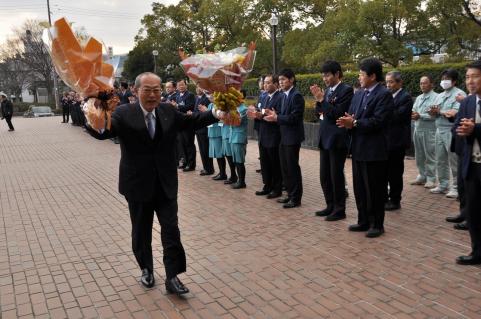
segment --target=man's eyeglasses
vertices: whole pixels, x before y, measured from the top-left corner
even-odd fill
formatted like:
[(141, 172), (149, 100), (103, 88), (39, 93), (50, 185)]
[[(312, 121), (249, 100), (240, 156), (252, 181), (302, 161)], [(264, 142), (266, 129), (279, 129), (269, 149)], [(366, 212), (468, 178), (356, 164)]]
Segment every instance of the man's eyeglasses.
[(153, 93), (153, 94), (158, 95), (161, 93), (161, 89), (159, 88), (141, 88), (141, 92), (145, 94), (148, 94), (149, 95)]

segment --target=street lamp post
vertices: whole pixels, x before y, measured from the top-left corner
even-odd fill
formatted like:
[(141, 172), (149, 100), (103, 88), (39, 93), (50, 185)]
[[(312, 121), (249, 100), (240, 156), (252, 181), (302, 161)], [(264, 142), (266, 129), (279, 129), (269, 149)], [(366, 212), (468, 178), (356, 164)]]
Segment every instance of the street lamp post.
[(273, 74), (277, 74), (277, 45), (276, 36), (277, 26), (279, 21), (278, 18), (275, 13), (272, 13), (269, 22), (271, 26), (271, 37), (272, 41), (273, 61)]
[(156, 75), (156, 60), (159, 53), (157, 50), (153, 50), (152, 53), (154, 61), (154, 72)]

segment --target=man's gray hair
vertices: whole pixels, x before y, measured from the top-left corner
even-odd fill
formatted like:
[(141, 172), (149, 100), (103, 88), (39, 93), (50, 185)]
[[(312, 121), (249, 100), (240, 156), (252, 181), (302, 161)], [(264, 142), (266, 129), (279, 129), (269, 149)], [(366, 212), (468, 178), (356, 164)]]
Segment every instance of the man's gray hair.
[(135, 81), (134, 86), (136, 89), (140, 88), (141, 84), (141, 81), (143, 77), (148, 76), (154, 76), (158, 78), (161, 83), (161, 79), (157, 74), (150, 72), (143, 72), (136, 77)]
[(393, 70), (395, 71), (391, 71), (386, 74), (386, 76), (389, 76), (393, 77), (393, 78), (396, 82), (400, 82), (404, 79), (402, 79), (402, 75), (400, 71), (399, 71)]

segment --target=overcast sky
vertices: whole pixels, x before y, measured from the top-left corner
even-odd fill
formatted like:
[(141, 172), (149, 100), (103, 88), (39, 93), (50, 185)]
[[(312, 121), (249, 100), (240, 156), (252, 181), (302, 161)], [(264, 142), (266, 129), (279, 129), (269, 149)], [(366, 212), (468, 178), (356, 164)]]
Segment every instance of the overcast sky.
[[(151, 5), (152, 1), (148, 0), (50, 0), (51, 16), (52, 22), (62, 17), (66, 17), (68, 21), (74, 22), (74, 27), (85, 27), (86, 32), (114, 49), (114, 54), (128, 53), (129, 50), (133, 48), (135, 35), (137, 34), (141, 26), (140, 20), (146, 14), (151, 12)], [(37, 19), (48, 20), (47, 9), (47, 0), (0, 0), (0, 45), (6, 41), (7, 37), (12, 36), (12, 28), (20, 26), (27, 19)], [(164, 4), (174, 4), (179, 2), (179, 0), (156, 0)]]

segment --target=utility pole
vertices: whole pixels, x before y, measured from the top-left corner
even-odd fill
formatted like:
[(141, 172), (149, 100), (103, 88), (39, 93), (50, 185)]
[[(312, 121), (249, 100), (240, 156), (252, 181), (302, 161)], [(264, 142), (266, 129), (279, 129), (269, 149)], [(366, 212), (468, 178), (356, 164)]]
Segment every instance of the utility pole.
[[(57, 74), (55, 68), (52, 63), (52, 70), (54, 86), (54, 96), (56, 110), (57, 109), (61, 108), (60, 107), (58, 92), (58, 85)], [(47, 0), (47, 5), (48, 15), (49, 25), (51, 28), (52, 24), (51, 19), (50, 5), (49, 0)]]

